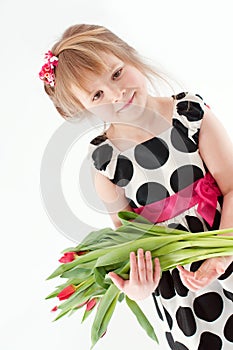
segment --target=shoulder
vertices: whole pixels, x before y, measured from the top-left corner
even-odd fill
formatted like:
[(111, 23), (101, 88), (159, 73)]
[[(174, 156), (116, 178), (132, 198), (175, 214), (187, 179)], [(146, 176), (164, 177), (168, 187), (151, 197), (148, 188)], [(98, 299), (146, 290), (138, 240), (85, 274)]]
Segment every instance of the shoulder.
[(175, 100), (174, 101), (176, 109), (178, 115), (186, 117), (189, 122), (194, 122), (202, 119), (204, 115), (204, 112), (206, 104), (203, 99), (201, 95), (197, 93), (187, 92), (182, 92), (171, 97)]
[(114, 177), (115, 170), (118, 157), (119, 151), (111, 142), (108, 138), (105, 133), (94, 137), (89, 144), (89, 156), (91, 160), (91, 163), (95, 166), (93, 167), (103, 175), (110, 179), (113, 179)]
[(199, 133), (202, 126), (203, 118), (205, 114), (206, 109), (208, 109), (202, 97), (199, 93), (186, 92), (182, 92), (175, 95), (171, 95), (174, 100), (174, 105), (173, 118), (172, 123), (176, 130), (182, 135), (187, 135), (184, 137), (187, 137), (198, 146), (199, 142)]
[(170, 122), (176, 113), (181, 116), (182, 115), (186, 117), (190, 121), (198, 120), (203, 118), (205, 106), (206, 105), (201, 95), (197, 93), (187, 92), (181, 92), (171, 96), (159, 97), (155, 97), (153, 100), (153, 107)]

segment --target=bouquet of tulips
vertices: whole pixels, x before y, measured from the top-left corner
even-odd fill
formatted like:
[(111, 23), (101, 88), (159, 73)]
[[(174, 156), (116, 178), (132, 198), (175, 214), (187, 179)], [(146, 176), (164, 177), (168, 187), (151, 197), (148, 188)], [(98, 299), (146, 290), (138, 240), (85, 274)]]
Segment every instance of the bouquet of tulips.
[(233, 229), (228, 229), (195, 233), (155, 225), (136, 213), (124, 211), (117, 213), (123, 225), (116, 229), (106, 228), (91, 232), (85, 238), (78, 246), (66, 249), (62, 253), (64, 254), (60, 260), (60, 266), (46, 279), (51, 279), (59, 276), (66, 281), (57, 287), (55, 291), (49, 294), (46, 299), (57, 297), (63, 302), (52, 311), (61, 310), (55, 320), (84, 308), (82, 323), (94, 310), (96, 311), (91, 331), (92, 348), (106, 332), (108, 325), (116, 307), (117, 303), (125, 299), (126, 304), (136, 317), (139, 323), (150, 337), (157, 342), (157, 338), (153, 327), (137, 303), (129, 298), (116, 287), (107, 275), (111, 270), (123, 278), (128, 280), (130, 267), (129, 260), (129, 255), (131, 251), (137, 252), (138, 248), (151, 251), (152, 258), (159, 257), (162, 271), (170, 270), (178, 265), (183, 265), (212, 257), (233, 255), (233, 236), (223, 235), (233, 231)]

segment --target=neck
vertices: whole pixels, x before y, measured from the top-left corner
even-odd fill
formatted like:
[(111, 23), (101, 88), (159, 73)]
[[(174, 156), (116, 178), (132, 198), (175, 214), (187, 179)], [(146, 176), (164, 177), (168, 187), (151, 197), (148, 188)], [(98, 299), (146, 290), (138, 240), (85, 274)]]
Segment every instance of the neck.
[(112, 123), (106, 132), (107, 137), (110, 139), (145, 139), (152, 137), (159, 134), (168, 128), (169, 126), (168, 120), (162, 116), (161, 105), (160, 107), (159, 103), (156, 98), (149, 96), (148, 99), (147, 105), (143, 112), (138, 119), (134, 119), (133, 123), (121, 122), (116, 122)]

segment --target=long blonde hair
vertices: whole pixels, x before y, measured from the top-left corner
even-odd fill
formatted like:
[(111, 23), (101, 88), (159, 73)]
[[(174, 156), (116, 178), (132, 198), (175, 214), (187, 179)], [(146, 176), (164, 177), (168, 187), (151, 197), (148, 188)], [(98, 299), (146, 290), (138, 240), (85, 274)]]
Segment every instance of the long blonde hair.
[(93, 72), (96, 74), (100, 74), (107, 69), (104, 62), (101, 58), (101, 52), (111, 53), (124, 62), (132, 65), (142, 73), (153, 86), (153, 79), (156, 78), (162, 80), (169, 85), (168, 81), (151, 66), (143, 60), (134, 48), (129, 45), (112, 32), (103, 26), (84, 24), (70, 26), (64, 33), (59, 41), (55, 43), (51, 50), (54, 55), (58, 58), (58, 64), (55, 68), (55, 85), (53, 86), (44, 83), (45, 90), (53, 102), (56, 108), (63, 118), (68, 118), (73, 117), (85, 109), (73, 91), (71, 86), (76, 86), (84, 90), (88, 79), (88, 72)]

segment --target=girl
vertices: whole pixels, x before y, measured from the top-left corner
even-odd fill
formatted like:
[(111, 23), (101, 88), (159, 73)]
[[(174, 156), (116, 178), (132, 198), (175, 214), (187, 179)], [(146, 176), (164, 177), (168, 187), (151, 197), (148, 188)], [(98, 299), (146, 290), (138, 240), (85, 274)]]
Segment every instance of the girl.
[[(233, 219), (231, 212), (233, 201), (233, 147), (222, 125), (199, 95), (183, 91), (166, 98), (149, 93), (155, 77), (157, 84), (166, 80), (144, 61), (136, 51), (106, 28), (99, 26), (82, 24), (73, 26), (67, 29), (61, 38), (46, 55), (46, 61), (39, 74), (44, 83), (45, 90), (64, 119), (76, 118), (83, 110), (96, 115), (109, 126), (90, 142), (90, 152), (95, 172), (95, 181), (96, 191), (105, 204), (116, 227), (122, 225), (116, 213), (121, 210), (135, 211), (157, 224), (193, 232), (233, 227)], [(150, 252), (139, 249), (137, 253), (130, 253), (130, 280), (124, 280), (114, 273), (108, 274), (117, 287), (134, 300), (141, 300), (152, 294), (157, 312), (161, 320), (169, 348), (177, 350), (232, 349), (233, 343), (232, 272), (233, 266), (232, 257), (211, 258), (204, 261), (181, 267), (160, 274), (159, 260), (152, 261)]]

